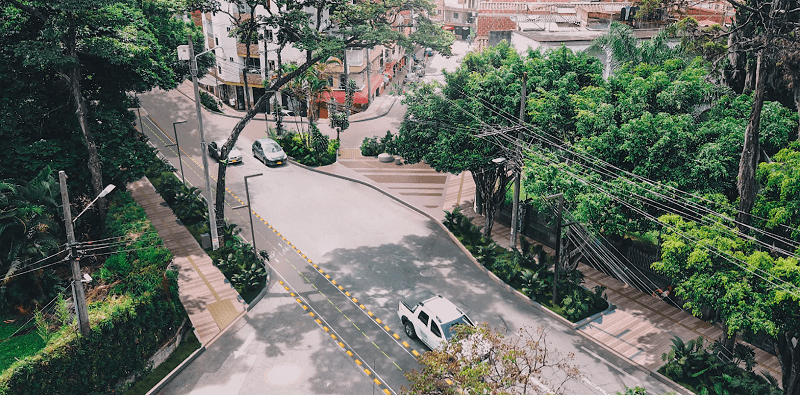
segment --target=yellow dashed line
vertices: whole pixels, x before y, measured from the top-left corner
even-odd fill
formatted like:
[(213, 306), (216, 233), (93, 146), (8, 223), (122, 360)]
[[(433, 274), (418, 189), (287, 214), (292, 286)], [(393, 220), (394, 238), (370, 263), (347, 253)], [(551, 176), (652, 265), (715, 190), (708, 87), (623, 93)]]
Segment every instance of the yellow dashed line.
[(323, 323), (322, 322), (320, 319), (316, 319), (315, 322), (319, 324)]
[(400, 365), (398, 365), (394, 362), (393, 362), (396, 367), (400, 370), (401, 370), (403, 369), (398, 366)]
[(314, 289), (318, 289), (313, 283), (311, 284)]
[(399, 340), (400, 336), (395, 333), (394, 332), (393, 337), (398, 340)]
[(412, 350), (412, 354), (415, 356), (419, 356), (420, 355), (416, 350)]
[(406, 348), (407, 346), (407, 348), (411, 346), (405, 341), (403, 341), (402, 343)]
[(374, 316), (372, 312), (371, 311), (367, 311), (367, 314), (371, 317), (373, 317)]
[(284, 282), (283, 281), (279, 281), (280, 286), (281, 285), (284, 285)]
[(363, 365), (362, 364), (362, 362), (360, 360), (356, 359), (355, 360), (356, 364), (359, 366)]
[(352, 321), (353, 320), (349, 319), (349, 317), (348, 317), (344, 314), (343, 313), (344, 319), (345, 317), (348, 321)]
[(340, 290), (343, 290), (343, 288), (340, 284), (337, 288)]
[(309, 312), (310, 316), (314, 317), (316, 315), (312, 312)]
[(387, 395), (392, 395), (390, 391), (387, 389), (383, 389), (383, 392)]
[(328, 279), (332, 278), (328, 275), (326, 274), (325, 274), (325, 277)]
[(360, 329), (356, 324), (351, 322), (354, 327), (358, 330), (360, 331)]
[(341, 348), (345, 348), (345, 347), (344, 343), (340, 342), (338, 342), (338, 344)]
[(358, 302), (357, 298), (353, 297), (352, 300), (354, 303), (358, 303)]
[(370, 340), (369, 336), (367, 336), (363, 331), (362, 334), (369, 340)]
[(377, 379), (372, 380), (378, 385), (381, 385), (381, 382)]
[(323, 330), (327, 332), (330, 330), (327, 326), (323, 326)]
[(345, 295), (349, 297), (351, 296), (349, 292), (345, 292)]
[(302, 303), (301, 299), (297, 298), (296, 297), (296, 301), (299, 303)]
[(334, 340), (338, 339), (337, 338), (335, 334), (330, 334), (331, 338)]
[(359, 306), (361, 309), (365, 309), (365, 306), (362, 304), (359, 305)]
[(388, 327), (389, 326), (384, 325), (384, 329), (388, 332), (392, 330)]
[(349, 350), (348, 350), (345, 352), (349, 355), (348, 356), (352, 357), (354, 354)]
[(368, 369), (365, 368), (364, 371), (368, 376), (372, 374), (372, 372)]
[(379, 318), (376, 318), (376, 322), (379, 324), (383, 323), (382, 322)]
[(305, 305), (302, 306), (302, 307), (304, 310), (308, 310), (308, 307)]

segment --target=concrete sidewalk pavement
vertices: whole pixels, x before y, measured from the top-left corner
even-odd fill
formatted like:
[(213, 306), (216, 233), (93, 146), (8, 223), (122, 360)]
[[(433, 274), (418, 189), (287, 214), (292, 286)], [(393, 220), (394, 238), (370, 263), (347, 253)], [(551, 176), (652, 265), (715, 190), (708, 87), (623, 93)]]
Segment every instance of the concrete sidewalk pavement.
[(178, 219), (147, 178), (143, 178), (128, 185), (128, 189), (136, 202), (143, 208), (165, 245), (174, 256), (173, 263), (177, 268), (178, 272), (179, 297), (191, 321), (198, 339), (203, 345), (207, 345), (229, 325), (247, 310), (244, 301), (219, 270), (213, 264), (211, 259), (185, 227)]

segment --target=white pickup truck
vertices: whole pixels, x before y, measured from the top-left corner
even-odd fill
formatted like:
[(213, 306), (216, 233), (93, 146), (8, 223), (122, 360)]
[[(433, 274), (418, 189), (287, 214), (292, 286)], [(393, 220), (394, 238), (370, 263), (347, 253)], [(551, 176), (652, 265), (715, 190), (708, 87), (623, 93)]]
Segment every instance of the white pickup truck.
[(404, 327), (405, 333), (411, 338), (418, 338), (431, 349), (439, 349), (454, 336), (453, 326), (458, 325), (465, 325), (474, 326), (473, 322), (469, 319), (465, 313), (454, 304), (440, 295), (436, 295), (423, 300), (423, 296), (399, 302), (398, 315)]

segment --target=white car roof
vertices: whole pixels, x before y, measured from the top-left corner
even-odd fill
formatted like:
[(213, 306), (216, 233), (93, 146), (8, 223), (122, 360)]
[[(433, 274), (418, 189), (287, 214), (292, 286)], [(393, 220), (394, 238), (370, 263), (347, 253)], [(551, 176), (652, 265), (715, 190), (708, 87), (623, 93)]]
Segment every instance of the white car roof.
[(447, 299), (440, 296), (436, 296), (423, 302), (423, 305), (433, 313), (441, 323), (445, 323), (450, 322), (459, 318), (466, 314), (457, 307), (457, 306)]

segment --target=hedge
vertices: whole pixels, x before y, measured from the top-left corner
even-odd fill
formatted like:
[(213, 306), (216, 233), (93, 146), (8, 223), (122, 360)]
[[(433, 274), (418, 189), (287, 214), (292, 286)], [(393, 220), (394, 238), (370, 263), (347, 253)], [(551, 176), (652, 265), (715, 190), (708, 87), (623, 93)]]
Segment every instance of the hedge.
[(105, 238), (125, 237), (126, 243), (118, 246), (113, 259), (108, 259), (97, 281), (99, 286), (107, 285), (111, 289), (105, 300), (91, 303), (89, 309), (92, 326), (90, 334), (84, 337), (78, 336), (72, 328), (62, 328), (61, 334), (36, 355), (16, 362), (0, 376), (0, 394), (105, 394), (123, 390), (125, 379), (148, 370), (148, 360), (177, 330), (186, 315), (178, 296), (176, 272), (166, 270), (172, 256), (164, 247), (144, 212), (127, 193), (117, 193), (111, 202), (107, 220)]

